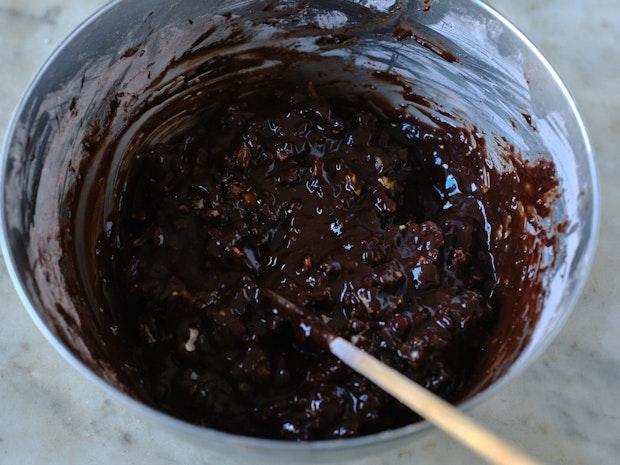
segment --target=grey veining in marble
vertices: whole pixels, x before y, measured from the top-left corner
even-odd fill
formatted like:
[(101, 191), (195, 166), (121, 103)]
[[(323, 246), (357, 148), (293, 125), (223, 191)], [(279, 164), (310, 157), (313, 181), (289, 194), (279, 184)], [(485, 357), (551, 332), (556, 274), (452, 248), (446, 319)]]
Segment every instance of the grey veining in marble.
[[(616, 0), (491, 0), (492, 4), (526, 33), (555, 66), (574, 95), (590, 129), (600, 166), (604, 207), (600, 247), (593, 273), (585, 292), (568, 324), (546, 353), (528, 371), (493, 398), (471, 411), (472, 415), (548, 463), (567, 465), (593, 464), (610, 465), (620, 463), (620, 254), (617, 239), (620, 235), (620, 157), (616, 156), (620, 147), (620, 2)], [(193, 464), (226, 465), (230, 461), (180, 441), (165, 431), (146, 425), (132, 412), (106, 396), (61, 359), (34, 326), (20, 304), (2, 264), (0, 269), (0, 464), (47, 465), (86, 464)], [(0, 133), (4, 131), (12, 111), (29, 80), (56, 44), (76, 25), (104, 2), (100, 0), (0, 0)], [(439, 432), (433, 432), (413, 451), (397, 451), (378, 459), (369, 459), (361, 463), (389, 465), (419, 463), (429, 464), (472, 465), (480, 462), (455, 443), (446, 442)]]

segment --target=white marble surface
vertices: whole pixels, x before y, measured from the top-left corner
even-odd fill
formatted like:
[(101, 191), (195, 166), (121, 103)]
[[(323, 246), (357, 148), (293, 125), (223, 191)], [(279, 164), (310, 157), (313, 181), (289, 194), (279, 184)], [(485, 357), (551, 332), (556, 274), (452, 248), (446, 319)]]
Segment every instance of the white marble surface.
[[(617, 155), (620, 142), (620, 2), (616, 0), (494, 0), (490, 2), (522, 29), (550, 59), (573, 93), (589, 125), (599, 161), (604, 207), (600, 248), (590, 282), (570, 321), (543, 357), (501, 393), (472, 411), (472, 415), (550, 464), (575, 465), (587, 464), (612, 465), (620, 462), (620, 276), (620, 249), (616, 242), (620, 234), (620, 184), (620, 160)], [(181, 442), (166, 432), (146, 425), (131, 411), (106, 396), (74, 370), (51, 347), (39, 333), (20, 304), (2, 264), (0, 269), (0, 464), (47, 465), (86, 464), (195, 464), (224, 465), (230, 461), (211, 455), (210, 451)], [(104, 2), (100, 0), (0, 0), (0, 132), (4, 131), (11, 112), (31, 76), (54, 47), (72, 28)], [(384, 457), (363, 462), (367, 464), (476, 464), (480, 461), (453, 443), (444, 444), (439, 432), (428, 435), (414, 451), (396, 451)]]

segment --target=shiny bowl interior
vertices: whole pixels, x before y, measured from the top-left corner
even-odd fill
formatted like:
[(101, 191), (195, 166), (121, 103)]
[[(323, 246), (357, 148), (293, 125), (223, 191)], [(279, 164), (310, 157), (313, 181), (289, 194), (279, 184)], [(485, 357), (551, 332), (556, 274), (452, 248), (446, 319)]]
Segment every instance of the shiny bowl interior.
[[(84, 274), (94, 273), (79, 263), (68, 263), (62, 254), (67, 240), (75, 242), (75, 247), (88, 251), (94, 240), (66, 228), (72, 214), (66, 207), (85, 176), (116, 176), (123, 163), (113, 164), (108, 158), (120, 158), (136, 134), (109, 105), (138, 105), (155, 94), (163, 97), (159, 110), (171, 99), (189, 97), (177, 91), (188, 71), (218, 55), (211, 46), (228, 33), (225, 12), (242, 21), (255, 39), (226, 52), (250, 56), (253, 48), (274, 42), (302, 53), (323, 54), (365, 69), (394, 72), (415, 83), (416, 92), (440, 104), (437, 108), (453, 115), (456, 124), (473, 124), (487, 136), (491, 156), (503, 136), (528, 160), (546, 158), (554, 160), (560, 180), (560, 196), (553, 212), (557, 223), (568, 220), (568, 229), (561, 236), (557, 256), (549, 257), (544, 279), (546, 294), (540, 304), (540, 316), (515, 350), (500, 354), (503, 361), (474, 396), (462, 404), (463, 409), (483, 400), (526, 367), (544, 350), (567, 318), (585, 283), (593, 258), (599, 222), (599, 195), (593, 154), (584, 125), (566, 89), (545, 59), (520, 32), (482, 2), (474, 0), (411, 1), (401, 10), (397, 2), (371, 0), (310, 2), (294, 22), (285, 16), (275, 24), (268, 19), (275, 14), (271, 2), (250, 1), (190, 2), (179, 0), (120, 0), (111, 2), (86, 21), (61, 44), (34, 79), (18, 107), (6, 135), (2, 161), (2, 249), (8, 268), (22, 301), (42, 332), (67, 360), (111, 395), (129, 404), (149, 418), (196, 442), (242, 457), (271, 455), (298, 461), (332, 461), (348, 459), (384, 450), (387, 444), (405, 443), (429, 425), (422, 423), (355, 439), (298, 443), (241, 437), (192, 425), (159, 412), (127, 395), (120, 380), (101, 355), (106, 348), (90, 342), (86, 335), (98, 331), (107, 321), (83, 283)], [(405, 15), (416, 31), (417, 40), (398, 41), (390, 34), (369, 34), (364, 40), (325, 51), (315, 46), (315, 34), (337, 33), (342, 27), (376, 29), (396, 15)], [(78, 213), (84, 221), (104, 222), (105, 205), (92, 211), (86, 202)], [(310, 25), (313, 33), (286, 36), (281, 33)], [(95, 138), (107, 151), (94, 150), (85, 133)], [(442, 52), (444, 48), (458, 57), (457, 65)], [(85, 172), (81, 168), (85, 159), (95, 168)], [(203, 33), (215, 24), (215, 33), (206, 38)], [(181, 126), (183, 115), (171, 115)]]

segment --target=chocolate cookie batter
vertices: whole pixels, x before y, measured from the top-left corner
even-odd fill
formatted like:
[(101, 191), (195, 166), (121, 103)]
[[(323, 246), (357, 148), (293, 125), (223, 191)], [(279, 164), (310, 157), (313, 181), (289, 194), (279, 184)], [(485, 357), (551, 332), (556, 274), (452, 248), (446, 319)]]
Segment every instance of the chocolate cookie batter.
[(477, 184), (487, 169), (482, 156), (483, 140), (463, 129), (423, 123), (390, 108), (377, 94), (347, 95), (306, 82), (296, 82), (223, 98), (217, 110), (202, 115), (182, 132), (135, 155), (119, 211), (110, 219), (108, 235), (100, 240), (99, 255), (121, 325), (151, 404), (189, 421), (235, 433), (262, 437), (309, 440), (351, 437), (397, 427), (416, 421), (416, 415), (347, 367), (312, 340), (312, 327), (292, 323), (261, 293), (260, 288), (272, 289), (318, 316), (329, 328), (451, 402), (462, 398), (498, 317), (493, 294), (497, 284), (486, 191)]

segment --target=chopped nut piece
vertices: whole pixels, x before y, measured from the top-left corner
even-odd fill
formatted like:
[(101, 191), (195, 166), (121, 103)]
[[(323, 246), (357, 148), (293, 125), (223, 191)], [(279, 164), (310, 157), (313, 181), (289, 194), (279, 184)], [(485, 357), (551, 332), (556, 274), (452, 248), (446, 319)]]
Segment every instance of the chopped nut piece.
[(385, 176), (381, 176), (379, 179), (380, 184), (381, 184), (389, 191), (391, 195), (395, 195), (397, 187), (397, 182)]
[(195, 344), (199, 335), (199, 333), (198, 329), (194, 328), (189, 328), (189, 337), (184, 346), (186, 351), (191, 352), (195, 351), (197, 349), (196, 348)]
[(251, 158), (249, 149), (245, 143), (242, 143), (241, 147), (237, 150), (236, 156), (237, 164), (242, 168), (247, 168), (250, 166)]
[(249, 205), (253, 205), (256, 204), (257, 199), (255, 194), (250, 192), (247, 192), (243, 194), (243, 196), (244, 202)]
[(306, 255), (303, 260), (303, 268), (304, 272), (308, 273), (312, 271), (313, 267), (312, 261), (312, 257), (310, 255)]
[(241, 257), (245, 255), (244, 254), (238, 247), (234, 246), (231, 246), (227, 248), (237, 257)]

